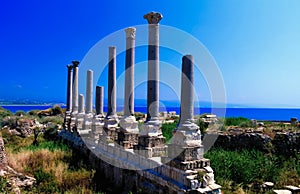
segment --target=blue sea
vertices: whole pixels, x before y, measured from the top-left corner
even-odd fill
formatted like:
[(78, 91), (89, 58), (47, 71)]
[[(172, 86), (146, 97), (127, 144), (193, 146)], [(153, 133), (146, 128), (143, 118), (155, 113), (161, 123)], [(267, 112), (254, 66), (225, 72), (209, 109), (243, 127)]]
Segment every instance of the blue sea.
[[(293, 117), (300, 119), (300, 109), (286, 108), (228, 108), (224, 109), (218, 108), (195, 108), (195, 114), (211, 113), (215, 114), (220, 117), (240, 117), (238, 116), (245, 117), (250, 119), (265, 120), (288, 121)], [(53, 106), (23, 105), (3, 105), (2, 107), (7, 109), (14, 113), (19, 110), (26, 112), (33, 110), (44, 110)], [(181, 109), (178, 107), (170, 107), (168, 108), (161, 108), (160, 111), (176, 111), (178, 115)], [(146, 113), (146, 107), (135, 107), (135, 112), (141, 112)], [(123, 107), (118, 107), (116, 111), (122, 111)], [(107, 107), (104, 107), (104, 111), (107, 111)], [(62, 108), (66, 108), (63, 105)]]

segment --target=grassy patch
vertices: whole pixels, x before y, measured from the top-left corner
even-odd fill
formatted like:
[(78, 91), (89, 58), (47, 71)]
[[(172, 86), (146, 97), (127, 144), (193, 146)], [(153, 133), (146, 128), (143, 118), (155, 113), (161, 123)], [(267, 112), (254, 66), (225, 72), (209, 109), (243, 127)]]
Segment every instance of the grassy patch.
[(234, 126), (247, 127), (251, 126), (251, 120), (247, 119), (249, 118), (239, 117), (227, 117), (229, 118), (225, 118), (225, 120), (224, 124), (227, 126)]
[(215, 177), (218, 183), (222, 185), (225, 193), (231, 193), (239, 187), (247, 188), (248, 185), (254, 184), (260, 182), (270, 181), (275, 183), (275, 186), (280, 188), (289, 184), (294, 185), (300, 185), (300, 169), (299, 164), (300, 160), (300, 156), (299, 154), (294, 157), (289, 158), (285, 158), (280, 156), (270, 155), (265, 154), (262, 152), (254, 150), (231, 151), (227, 151), (222, 149), (211, 149), (204, 155), (211, 160), (211, 165), (215, 172)]
[[(92, 189), (92, 180), (95, 172), (86, 168), (80, 158), (76, 158), (77, 165), (75, 166), (71, 164), (75, 160), (71, 149), (66, 145), (61, 142), (48, 141), (41, 136), (39, 136), (39, 145), (37, 146), (32, 145), (33, 137), (22, 138), (6, 133), (5, 135), (7, 143), (6, 144), (6, 151), (8, 163), (11, 167), (17, 171), (36, 178), (37, 182), (37, 185), (29, 191), (22, 191), (25, 193), (80, 193), (85, 189), (85, 193), (95, 193)], [(1, 185), (5, 185), (5, 181), (0, 180)]]
[(162, 124), (162, 128), (161, 126), (163, 136), (165, 137), (167, 142), (169, 142), (173, 135), (173, 132), (177, 125), (177, 123), (175, 122), (173, 123), (166, 123)]

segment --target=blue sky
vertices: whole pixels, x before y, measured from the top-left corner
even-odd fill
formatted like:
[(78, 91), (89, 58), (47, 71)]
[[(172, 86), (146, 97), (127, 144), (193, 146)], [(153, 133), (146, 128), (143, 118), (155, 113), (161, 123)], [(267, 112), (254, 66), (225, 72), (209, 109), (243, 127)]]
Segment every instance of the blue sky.
[[(277, 106), (300, 107), (300, 91), (298, 87), (300, 80), (300, 43), (300, 1), (296, 0), (191, 0), (186, 1), (170, 0), (102, 1), (97, 0), (81, 1), (76, 0), (52, 1), (33, 0), (25, 1), (1, 1), (0, 12), (1, 23), (0, 34), (1, 71), (0, 82), (0, 99), (28, 99), (65, 101), (67, 72), (66, 65), (75, 59), (82, 61), (90, 49), (100, 40), (114, 32), (130, 26), (146, 24), (142, 16), (150, 11), (157, 11), (162, 13), (164, 17), (159, 24), (171, 26), (184, 31), (197, 39), (206, 47), (217, 63), (223, 78), (228, 103), (273, 107)], [(204, 101), (211, 100), (209, 85), (199, 70), (195, 72), (197, 93), (199, 99)], [(161, 60), (180, 68), (182, 56), (166, 49), (161, 49)], [(166, 87), (162, 86), (161, 93), (161, 99), (177, 99), (175, 93)], [(137, 63), (147, 59), (146, 48), (138, 48), (137, 53)], [(145, 86), (141, 85), (136, 88), (136, 98), (143, 98), (145, 93)], [(125, 53), (118, 55), (118, 66), (123, 67), (122, 61)], [(105, 72), (99, 79), (99, 84), (105, 86)], [(140, 65), (140, 73), (137, 69), (136, 74), (142, 74), (144, 66)], [(180, 84), (178, 76), (174, 78), (169, 75), (170, 80), (175, 79)], [(107, 53), (102, 54), (107, 58)]]

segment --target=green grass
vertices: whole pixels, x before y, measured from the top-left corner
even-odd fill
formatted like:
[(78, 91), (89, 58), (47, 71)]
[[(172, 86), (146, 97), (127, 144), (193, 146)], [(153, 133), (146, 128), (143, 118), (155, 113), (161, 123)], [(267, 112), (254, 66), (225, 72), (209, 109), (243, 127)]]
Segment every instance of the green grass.
[[(81, 157), (75, 156), (72, 149), (67, 145), (57, 140), (55, 141), (45, 139), (42, 134), (38, 138), (39, 144), (36, 146), (32, 144), (33, 140), (33, 137), (22, 138), (11, 134), (5, 130), (1, 130), (2, 135), (5, 140), (6, 152), (8, 163), (16, 171), (36, 178), (37, 183), (35, 187), (31, 188), (30, 190), (22, 189), (21, 193), (96, 193), (93, 190), (93, 184), (94, 170), (88, 167)], [(1, 178), (0, 183), (0, 192), (10, 191), (11, 189), (7, 187), (6, 180)]]
[(251, 120), (247, 119), (249, 118), (239, 117), (227, 117), (229, 118), (225, 118), (225, 120), (224, 124), (227, 126), (234, 126), (247, 127), (251, 126)]
[(230, 188), (235, 185), (239, 185), (239, 184), (245, 188), (250, 184), (264, 182), (269, 181), (274, 182), (277, 187), (283, 187), (289, 184), (296, 185), (300, 185), (300, 155), (297, 153), (295, 157), (285, 158), (281, 156), (277, 156), (268, 154), (255, 150), (229, 151), (221, 149), (210, 149), (205, 155), (205, 157), (210, 159), (212, 168), (214, 169), (215, 175), (216, 180), (221, 184), (226, 184), (230, 182)]

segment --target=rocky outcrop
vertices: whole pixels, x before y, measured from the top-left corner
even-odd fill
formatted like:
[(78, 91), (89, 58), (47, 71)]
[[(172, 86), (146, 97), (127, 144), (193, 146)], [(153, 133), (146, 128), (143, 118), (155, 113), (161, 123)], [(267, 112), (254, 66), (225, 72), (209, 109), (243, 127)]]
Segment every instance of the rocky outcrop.
[(292, 155), (296, 153), (300, 153), (300, 132), (288, 132), (290, 133), (284, 132), (277, 132), (272, 142), (272, 143), (274, 147), (274, 151), (283, 155)]
[(219, 147), (224, 148), (230, 150), (241, 149), (239, 150), (246, 149), (255, 149), (263, 151), (267, 151), (269, 146), (272, 141), (270, 137), (268, 135), (257, 133), (250, 133), (234, 134), (230, 134), (220, 133), (214, 145), (214, 147)]
[(6, 187), (7, 186), (12, 189), (10, 190), (14, 193), (21, 193), (21, 188), (26, 189), (27, 189), (33, 186), (35, 182), (35, 179), (32, 177), (27, 176), (21, 173), (19, 173), (14, 170), (8, 166), (5, 153), (4, 142), (2, 137), (0, 135), (0, 177), (4, 177), (7, 181)]
[(265, 152), (274, 152), (281, 155), (292, 155), (296, 153), (300, 153), (300, 132), (276, 132), (275, 136), (272, 139), (269, 135), (259, 132), (250, 132), (236, 133), (220, 132), (216, 141), (213, 147), (220, 147), (224, 149), (233, 150), (252, 149), (256, 149)]
[(5, 153), (4, 142), (2, 137), (0, 135), (0, 170), (5, 170), (7, 167), (7, 162)]

